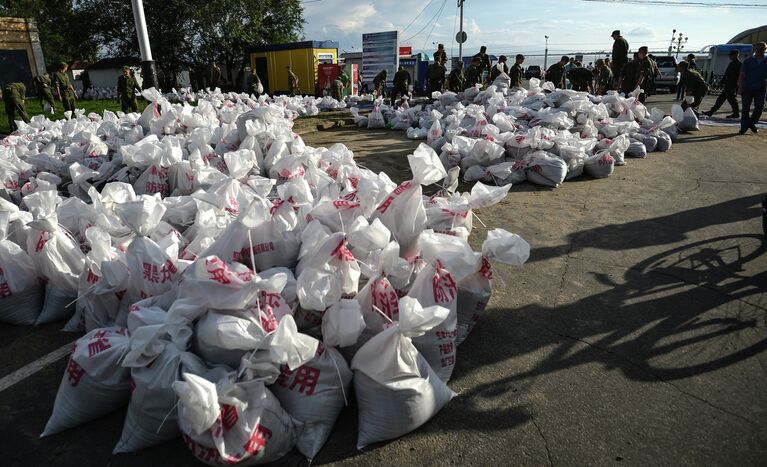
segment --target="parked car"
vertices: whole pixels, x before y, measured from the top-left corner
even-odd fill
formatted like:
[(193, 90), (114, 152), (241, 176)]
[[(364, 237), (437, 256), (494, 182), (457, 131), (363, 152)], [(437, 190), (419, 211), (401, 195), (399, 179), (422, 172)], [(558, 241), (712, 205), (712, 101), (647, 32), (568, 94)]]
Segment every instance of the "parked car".
[(656, 79), (655, 83), (656, 89), (660, 87), (668, 87), (671, 93), (675, 93), (678, 82), (677, 62), (674, 56), (656, 56), (655, 58), (660, 74)]
[(541, 67), (536, 65), (531, 65), (526, 68), (524, 75), (525, 79), (536, 78), (540, 79), (542, 78), (541, 71)]

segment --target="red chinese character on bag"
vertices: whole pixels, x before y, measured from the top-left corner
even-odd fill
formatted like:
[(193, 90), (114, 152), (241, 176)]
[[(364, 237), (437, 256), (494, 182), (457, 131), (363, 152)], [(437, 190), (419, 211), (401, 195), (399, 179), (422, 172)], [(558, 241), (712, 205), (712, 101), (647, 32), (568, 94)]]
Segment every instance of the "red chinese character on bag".
[(88, 349), (89, 359), (101, 352), (111, 348), (111, 345), (106, 337), (106, 333), (103, 331), (95, 334), (93, 339), (88, 345)]
[(289, 389), (292, 390), (298, 385), (300, 385), (298, 393), (304, 393), (308, 396), (312, 395), (314, 392), (320, 376), (320, 370), (305, 365), (298, 368), (294, 379)]
[(162, 274), (161, 284), (172, 280), (172, 275), (177, 272), (177, 268), (173, 264), (171, 260), (167, 260), (166, 263), (161, 266), (160, 271)]
[(444, 269), (441, 263), (437, 260), (437, 271), (435, 271), (433, 278), (433, 296), (435, 303), (447, 303), (456, 298), (457, 286), (450, 273)]
[(439, 348), (440, 354), (445, 355), (449, 355), (453, 353), (454, 349), (453, 343), (452, 342), (448, 342), (448, 343), (439, 344)]
[(290, 378), (293, 373), (287, 365), (280, 365), (280, 374), (276, 380), (276, 384), (287, 388), (289, 383)]
[(493, 275), (492, 265), (490, 261), (486, 256), (482, 256), (481, 261), (481, 265), (479, 273), (487, 279), (492, 281)]
[(146, 281), (154, 283), (159, 283), (160, 279), (157, 266), (154, 264), (147, 263), (143, 263), (143, 277)]
[(3, 281), (0, 285), (0, 298), (5, 298), (9, 297), (13, 294), (12, 293), (7, 282)]
[(229, 430), (235, 425), (239, 418), (236, 407), (232, 405), (224, 404), (221, 407), (221, 414), (222, 424), (225, 430)]
[(69, 382), (74, 388), (78, 385), (81, 378), (86, 371), (81, 367), (70, 357), (66, 371)]
[(228, 269), (223, 261), (218, 258), (210, 260), (206, 259), (206, 266), (208, 266), (208, 271), (211, 279), (222, 284), (227, 284), (231, 283), (231, 273)]
[(250, 438), (243, 447), (248, 454), (256, 455), (260, 452), (261, 448), (265, 448), (268, 440), (272, 438), (272, 431), (258, 424), (256, 424)]
[(48, 233), (44, 231), (41, 233), (36, 246), (35, 251), (37, 253), (39, 253), (43, 248), (47, 242), (48, 240)]
[(331, 253), (331, 257), (334, 257), (340, 260), (343, 260), (347, 262), (353, 262), (356, 260), (351, 252), (345, 245), (346, 240), (344, 237), (338, 245)]
[(99, 281), (99, 277), (90, 269), (88, 269), (88, 271), (86, 281), (91, 284), (95, 284)]

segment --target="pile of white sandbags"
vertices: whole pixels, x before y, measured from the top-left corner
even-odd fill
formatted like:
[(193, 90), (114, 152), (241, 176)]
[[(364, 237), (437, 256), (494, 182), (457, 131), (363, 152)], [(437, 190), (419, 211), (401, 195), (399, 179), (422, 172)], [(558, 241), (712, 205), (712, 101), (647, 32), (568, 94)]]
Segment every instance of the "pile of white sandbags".
[[(204, 463), (253, 465), (277, 460), (295, 447), (310, 460), (320, 451), (353, 391), (359, 406), (359, 447), (401, 436), (428, 421), (456, 394), (446, 385), (457, 362), (458, 349), (492, 296), (492, 261), (521, 266), (529, 257), (529, 246), (521, 237), (498, 228), (488, 231), (481, 252), (473, 252), (467, 240), (472, 231), (472, 210), (490, 206), (504, 199), (509, 188), (476, 183), (469, 194), (456, 192), (458, 170), (446, 171), (434, 149), (422, 143), (408, 158), (414, 178), (397, 185), (387, 175), (359, 167), (345, 145), (311, 148), (292, 130), (293, 118), (316, 108), (317, 101), (299, 97), (259, 98), (214, 92), (198, 99), (198, 105), (174, 104), (154, 89), (143, 94), (151, 102), (141, 114), (76, 114), (69, 120), (51, 121), (40, 115), (1, 142), (0, 158), (0, 322), (28, 324), (67, 319), (67, 330), (88, 332), (76, 344), (59, 387), (53, 413), (42, 435), (48, 436), (129, 406), (115, 452), (131, 452), (182, 436), (192, 453)], [(441, 191), (426, 197), (422, 187), (441, 183)]]
[[(625, 157), (645, 158), (650, 151), (669, 151), (677, 133), (676, 121), (656, 108), (649, 110), (634, 96), (624, 97), (612, 91), (605, 96), (596, 96), (581, 92), (555, 89), (551, 82), (542, 84), (536, 79), (530, 79), (529, 89), (510, 88), (501, 80), (483, 90), (478, 86), (461, 93), (433, 93), (433, 104), (390, 108), (377, 99), (370, 115), (361, 116), (356, 108), (350, 109), (358, 125), (370, 128), (386, 128), (404, 130), (410, 139), (423, 139), (438, 152), (445, 168), (459, 167), (466, 182), (478, 181), (503, 185), (525, 181), (555, 187), (568, 179), (585, 174), (595, 178), (611, 176), (615, 166), (625, 165)], [(693, 124), (686, 114), (683, 123), (689, 126)]]

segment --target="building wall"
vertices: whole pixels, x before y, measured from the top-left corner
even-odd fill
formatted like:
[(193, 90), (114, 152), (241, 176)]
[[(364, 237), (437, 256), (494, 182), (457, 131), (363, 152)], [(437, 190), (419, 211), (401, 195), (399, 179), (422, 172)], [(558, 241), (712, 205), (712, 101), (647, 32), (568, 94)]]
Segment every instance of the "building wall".
[[(36, 25), (33, 21), (20, 18), (0, 17), (0, 52), (23, 52), (27, 58), (27, 62), (22, 64), (26, 76), (23, 80), (27, 86), (28, 91), (34, 92), (31, 81), (31, 77), (36, 75), (45, 69), (45, 63)], [(12, 70), (7, 66), (0, 66), (0, 84), (19, 79), (18, 70)]]

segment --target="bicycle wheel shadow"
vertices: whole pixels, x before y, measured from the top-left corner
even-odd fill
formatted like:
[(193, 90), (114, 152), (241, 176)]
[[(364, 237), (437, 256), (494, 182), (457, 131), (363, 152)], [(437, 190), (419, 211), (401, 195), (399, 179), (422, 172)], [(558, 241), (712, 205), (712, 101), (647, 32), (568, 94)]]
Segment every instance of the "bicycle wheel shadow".
[(548, 346), (554, 347), (543, 359), (523, 371), (502, 377), (464, 393), (464, 397), (495, 397), (513, 388), (534, 384), (535, 377), (597, 362), (607, 369), (617, 369), (630, 380), (648, 382), (667, 382), (709, 373), (743, 361), (767, 350), (767, 270), (758, 270), (752, 263), (767, 252), (767, 244), (761, 235), (727, 235), (687, 244), (655, 255), (626, 270), (623, 283), (615, 283), (606, 274), (591, 272), (598, 283), (611, 287), (604, 291), (555, 308), (530, 305), (517, 309), (493, 310), (481, 317), (474, 332), (485, 335), (499, 329), (510, 329), (506, 341), (515, 342), (504, 349), (490, 348), (482, 340), (467, 340), (461, 356), (479, 355), (459, 367), (453, 376), (459, 378), (468, 375), (479, 366), (526, 355)]

